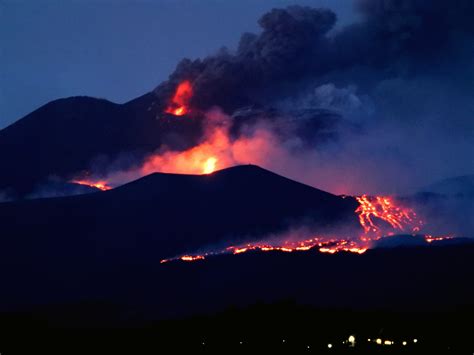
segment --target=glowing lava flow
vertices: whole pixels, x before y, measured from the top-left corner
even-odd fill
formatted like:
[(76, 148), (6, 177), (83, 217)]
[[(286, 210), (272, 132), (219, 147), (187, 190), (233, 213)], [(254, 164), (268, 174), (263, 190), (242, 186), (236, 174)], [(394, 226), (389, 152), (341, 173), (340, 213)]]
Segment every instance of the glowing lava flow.
[(188, 114), (190, 110), (189, 107), (189, 102), (193, 95), (193, 89), (191, 83), (188, 81), (183, 81), (178, 85), (175, 93), (169, 105), (164, 112), (177, 116), (182, 116)]
[(211, 157), (207, 159), (204, 164), (202, 173), (205, 174), (209, 174), (215, 171), (216, 170), (216, 166), (218, 159), (215, 157)]
[(389, 197), (380, 196), (370, 197), (364, 195), (359, 197), (355, 197), (359, 203), (359, 207), (354, 211), (358, 214), (360, 224), (364, 230), (365, 234), (369, 236), (381, 237), (383, 234), (383, 228), (377, 223), (377, 219), (381, 220), (389, 224), (393, 230), (406, 231), (408, 229), (412, 232), (417, 232), (424, 223), (418, 218), (416, 213), (412, 209), (400, 207)]
[(425, 237), (425, 241), (429, 243), (438, 242), (447, 240), (451, 240), (455, 238), (454, 236), (441, 236), (435, 237), (431, 235), (426, 235)]
[[(415, 235), (424, 224), (412, 209), (397, 204), (392, 198), (380, 196), (370, 197), (364, 196), (354, 198), (359, 202), (359, 207), (354, 211), (358, 216), (363, 233), (357, 238), (339, 238), (317, 237), (302, 241), (287, 241), (272, 243), (250, 243), (238, 246), (231, 246), (224, 249), (211, 251), (202, 254), (188, 255), (161, 260), (161, 264), (176, 260), (189, 261), (203, 260), (211, 256), (230, 254), (241, 254), (253, 251), (266, 252), (274, 251), (285, 252), (302, 252), (316, 249), (321, 253), (335, 254), (341, 252), (346, 252), (358, 254), (363, 254), (371, 247), (372, 243), (386, 236), (391, 237), (397, 232), (403, 233), (409, 231)], [(434, 237), (425, 234), (424, 239), (428, 244), (454, 238), (451, 236)]]
[(112, 189), (112, 187), (108, 185), (106, 181), (99, 181), (95, 182), (86, 180), (74, 180), (70, 182), (77, 184), (99, 189), (103, 191), (107, 191)]
[(337, 252), (348, 252), (362, 254), (366, 252), (367, 248), (357, 246), (355, 242), (349, 240), (318, 238), (314, 238), (302, 241), (286, 241), (280, 244), (274, 244), (266, 243), (258, 244), (250, 243), (238, 246), (231, 246), (222, 250), (212, 251), (206, 253), (193, 255), (186, 255), (174, 258), (166, 259), (161, 260), (161, 263), (165, 263), (179, 260), (189, 262), (206, 259), (208, 257), (227, 254), (241, 254), (253, 251), (267, 252), (276, 251), (288, 253), (309, 251), (318, 248), (321, 253), (328, 253), (333, 254)]

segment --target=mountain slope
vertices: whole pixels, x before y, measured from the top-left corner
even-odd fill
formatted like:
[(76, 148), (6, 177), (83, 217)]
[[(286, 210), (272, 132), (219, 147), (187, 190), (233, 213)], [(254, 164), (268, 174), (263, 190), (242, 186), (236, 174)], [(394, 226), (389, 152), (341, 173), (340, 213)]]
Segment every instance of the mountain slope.
[(15, 197), (31, 193), (37, 185), (54, 176), (67, 179), (81, 171), (89, 169), (96, 159), (107, 159), (101, 164), (96, 164), (105, 169), (108, 161), (116, 159), (123, 153), (134, 156), (130, 161), (139, 161), (144, 154), (152, 152), (163, 144), (176, 148), (189, 147), (201, 134), (199, 121), (186, 119), (173, 119), (163, 116), (153, 94), (149, 93), (122, 105), (117, 104), (104, 100), (87, 97), (74, 97), (53, 101), (41, 107), (0, 132), (0, 162), (2, 169), (0, 176), (0, 190), (11, 189), (10, 193)]
[(353, 200), (341, 198), (282, 177), (255, 166), (241, 166), (202, 176), (167, 174), (153, 174), (111, 191), (67, 198), (45, 199), (0, 204), (0, 223), (4, 235), (9, 235), (9, 240), (22, 240), (22, 245), (29, 246), (25, 241), (34, 242), (38, 236), (44, 244), (59, 238), (66, 243), (91, 241), (96, 245), (121, 244), (127, 253), (140, 252), (144, 249), (138, 243), (150, 244), (154, 249), (154, 257), (163, 257), (186, 251), (186, 248), (198, 248), (231, 237), (242, 237), (264, 235), (282, 229), (298, 220), (306, 219), (321, 226), (343, 221), (356, 224), (356, 217), (353, 212), (357, 206)]
[[(306, 224), (312, 223), (322, 227), (343, 223), (358, 225), (354, 211), (358, 203), (351, 199), (345, 199), (290, 180), (255, 166), (241, 166), (202, 176), (165, 174), (153, 174), (114, 190), (71, 197), (19, 201), (0, 204), (0, 224), (2, 228), (0, 239), (0, 258), (4, 266), (0, 272), (4, 287), (9, 289), (2, 296), (16, 301), (19, 296), (29, 297), (32, 288), (52, 287), (58, 291), (57, 296), (68, 290), (77, 296), (94, 288), (89, 282), (108, 282), (123, 277), (123, 268), (131, 270), (138, 265), (159, 266), (160, 259), (241, 238), (256, 238), (280, 231), (303, 219)], [(108, 275), (106, 279), (99, 279), (97, 275)], [(82, 286), (85, 282), (89, 284), (86, 290)], [(42, 302), (40, 297), (34, 302)]]
[(240, 238), (256, 238), (280, 231), (301, 220), (320, 226), (344, 224), (359, 226), (354, 211), (358, 203), (352, 198), (342, 198), (290, 180), (255, 166), (241, 166), (202, 176), (166, 174), (153, 174), (114, 190), (71, 197), (20, 201), (0, 204), (0, 250), (2, 290), (0, 294), (0, 311), (27, 310), (39, 305), (78, 304), (84, 301), (102, 301), (112, 305), (123, 305), (125, 314), (136, 312), (151, 317), (173, 317), (223, 309), (231, 305), (252, 304), (259, 300), (267, 302), (291, 298), (301, 303), (335, 307), (435, 307), (455, 307), (472, 299), (473, 292), (471, 284), (473, 269), (470, 263), (474, 251), (471, 245), (459, 246), (368, 250), (364, 255), (346, 254), (328, 255), (313, 251), (297, 253), (248, 253), (236, 256), (226, 255), (195, 263), (160, 263), (161, 259), (221, 243), (225, 245)]

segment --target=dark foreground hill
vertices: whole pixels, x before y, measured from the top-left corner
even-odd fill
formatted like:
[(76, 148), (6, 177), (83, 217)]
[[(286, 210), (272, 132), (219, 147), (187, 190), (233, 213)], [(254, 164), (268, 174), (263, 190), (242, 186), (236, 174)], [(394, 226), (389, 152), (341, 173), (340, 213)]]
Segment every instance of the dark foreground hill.
[[(36, 306), (25, 312), (0, 313), (0, 325), (3, 349), (12, 354), (32, 353), (23, 349), (33, 346), (42, 353), (67, 354), (95, 353), (99, 354), (200, 353), (239, 353), (303, 354), (308, 352), (340, 354), (471, 354), (473, 349), (469, 324), (474, 313), (473, 301), (474, 296), (472, 259), (474, 255), (473, 246), (456, 247), (452, 246), (371, 250), (362, 255), (348, 254), (327, 255), (316, 252), (286, 253), (273, 252), (222, 256), (195, 263), (180, 262), (161, 265), (114, 265), (108, 273), (98, 269), (86, 280), (79, 280), (69, 275), (51, 285), (40, 284), (31, 297), (64, 292), (63, 288), (76, 286), (76, 294), (52, 305)], [(356, 336), (356, 348), (350, 348), (346, 341), (351, 334)], [(396, 342), (393, 346), (377, 345), (377, 338)], [(89, 301), (93, 290), (96, 302)]]
[(241, 238), (256, 238), (283, 230), (300, 220), (320, 226), (359, 223), (354, 213), (357, 203), (351, 198), (342, 198), (292, 181), (255, 166), (241, 166), (202, 176), (154, 174), (111, 191), (65, 198), (41, 199), (0, 204), (0, 250), (2, 290), (0, 294), (0, 312), (14, 314), (23, 313), (48, 325), (94, 327), (140, 326), (151, 321), (200, 314), (210, 314), (233, 306), (246, 306), (257, 302), (272, 303), (290, 299), (297, 303), (327, 308), (447, 311), (471, 305), (474, 298), (472, 259), (474, 255), (473, 245), (458, 245), (369, 250), (366, 254), (322, 254), (317, 251), (286, 253), (274, 252), (219, 256), (192, 263), (176, 262), (160, 264), (162, 258)]
[[(95, 282), (116, 282), (136, 266), (157, 267), (161, 259), (207, 247), (226, 244), (231, 240), (235, 241), (265, 237), (272, 233), (284, 231), (290, 227), (302, 223), (325, 227), (340, 225), (358, 226), (355, 210), (358, 204), (351, 198), (345, 199), (287, 179), (255, 166), (241, 166), (202, 176), (163, 174), (154, 174), (110, 191), (71, 197), (22, 201), (0, 204), (0, 223), (2, 230), (0, 241), (0, 259), (4, 266), (1, 271), (6, 291), (0, 297), (17, 302), (19, 294), (32, 300), (49, 300), (50, 295), (59, 301), (63, 293), (80, 293), (94, 290)], [(153, 284), (160, 281), (148, 280)]]

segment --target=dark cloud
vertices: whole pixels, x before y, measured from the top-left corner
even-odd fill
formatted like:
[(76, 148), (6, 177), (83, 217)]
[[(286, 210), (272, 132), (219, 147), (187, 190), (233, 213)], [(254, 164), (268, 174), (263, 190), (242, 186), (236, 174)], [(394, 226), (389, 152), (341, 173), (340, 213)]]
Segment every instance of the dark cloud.
[(326, 35), (336, 22), (336, 16), (332, 11), (323, 9), (313, 9), (308, 7), (292, 6), (285, 9), (275, 9), (262, 16), (259, 21), (262, 31), (259, 35), (247, 33), (242, 36), (236, 53), (232, 54), (224, 48), (217, 54), (204, 59), (192, 61), (187, 59), (180, 62), (168, 81), (159, 86), (156, 91), (160, 98), (166, 100), (173, 91), (177, 83), (183, 80), (192, 80), (195, 90), (194, 105), (206, 110), (212, 106), (217, 105), (229, 111), (243, 105), (258, 101), (254, 94), (258, 91), (260, 95), (273, 83), (300, 78), (308, 72), (312, 72), (320, 65), (312, 59), (328, 45), (328, 39)]
[(379, 74), (377, 79), (409, 74), (426, 67), (427, 61), (437, 60), (440, 53), (453, 50), (456, 41), (463, 37), (471, 37), (474, 33), (474, 3), (469, 0), (458, 0), (454, 2), (423, 0), (356, 0), (356, 4), (362, 16), (361, 22), (345, 27), (336, 34), (330, 33), (336, 22), (336, 16), (331, 10), (292, 6), (285, 9), (274, 9), (262, 16), (258, 22), (263, 31), (259, 35), (247, 33), (242, 35), (239, 46), (234, 54), (224, 48), (215, 55), (193, 61), (186, 59), (179, 64), (169, 80), (158, 87), (156, 93), (162, 98), (168, 98), (177, 82), (186, 79), (193, 81), (196, 89), (195, 105), (205, 109), (216, 104), (229, 111), (243, 104), (257, 101), (282, 84), (310, 78), (319, 78), (325, 75), (363, 65), (384, 72)]
[[(341, 28), (335, 27), (336, 15), (329, 10), (296, 6), (272, 10), (261, 17), (259, 23), (262, 30), (259, 34), (243, 34), (238, 47), (234, 52), (226, 49), (201, 60), (183, 60), (169, 79), (154, 91), (165, 104), (178, 82), (187, 78), (194, 83), (196, 91), (193, 105), (204, 110), (217, 105), (230, 114), (242, 106), (258, 104), (283, 110), (290, 114), (300, 109), (327, 109), (361, 127), (357, 132), (345, 130), (346, 125), (341, 125), (337, 143), (324, 148), (315, 145), (319, 158), (313, 161), (314, 171), (320, 172), (311, 177), (313, 185), (339, 191), (331, 183), (345, 176), (339, 185), (347, 187), (347, 192), (403, 192), (437, 179), (471, 173), (474, 169), (472, 160), (474, 127), (474, 101), (472, 97), (474, 77), (474, 3), (470, 0), (355, 0), (354, 4), (360, 16), (358, 22)], [(301, 175), (291, 171), (290, 176)]]

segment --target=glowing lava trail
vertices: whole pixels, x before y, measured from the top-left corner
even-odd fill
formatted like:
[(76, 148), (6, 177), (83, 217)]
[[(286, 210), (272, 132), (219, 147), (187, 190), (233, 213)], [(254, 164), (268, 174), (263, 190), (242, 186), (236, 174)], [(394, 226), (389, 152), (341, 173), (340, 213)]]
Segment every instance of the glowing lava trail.
[(91, 187), (99, 189), (103, 191), (107, 191), (112, 189), (112, 187), (108, 185), (106, 181), (99, 181), (93, 182), (95, 181), (81, 180), (74, 180), (70, 182), (77, 184)]
[(193, 89), (191, 83), (188, 81), (182, 81), (178, 86), (169, 106), (166, 108), (165, 112), (176, 116), (183, 116), (189, 113), (190, 109), (189, 108), (189, 102), (193, 95)]
[(431, 235), (426, 235), (425, 238), (426, 242), (430, 243), (443, 241), (447, 240), (451, 240), (455, 238), (454, 236), (441, 236), (435, 237)]
[(180, 260), (189, 262), (199, 260), (203, 260), (208, 257), (227, 254), (241, 254), (253, 251), (266, 252), (276, 251), (288, 253), (297, 252), (303, 252), (319, 248), (320, 253), (328, 253), (332, 254), (343, 251), (361, 254), (367, 251), (367, 248), (359, 247), (352, 241), (348, 240), (321, 238), (318, 237), (302, 241), (285, 241), (280, 244), (276, 243), (263, 243), (259, 244), (255, 243), (250, 243), (238, 246), (231, 246), (221, 250), (208, 252), (203, 254), (195, 255), (186, 255), (174, 258), (166, 259), (161, 260), (161, 263)]
[[(283, 241), (272, 243), (265, 242), (257, 243), (252, 243), (236, 246), (231, 246), (224, 249), (211, 251), (201, 254), (186, 255), (168, 259), (162, 259), (161, 263), (180, 260), (188, 262), (202, 260), (212, 256), (228, 254), (240, 254), (253, 251), (264, 252), (276, 251), (283, 252), (302, 252), (316, 249), (321, 253), (335, 254), (341, 252), (346, 252), (358, 254), (363, 254), (371, 247), (372, 243), (386, 236), (390, 237), (396, 234), (409, 232), (415, 235), (424, 224), (412, 209), (399, 205), (393, 198), (380, 196), (370, 197), (365, 195), (360, 197), (353, 197), (359, 202), (359, 206), (354, 212), (358, 215), (360, 224), (362, 228), (362, 234), (355, 238), (341, 238), (317, 237), (302, 241)], [(454, 238), (451, 236), (434, 237), (425, 234), (424, 239), (428, 244)]]
[(382, 237), (384, 233), (384, 228), (380, 226), (380, 220), (386, 222), (394, 230), (408, 232), (418, 232), (423, 223), (412, 209), (398, 206), (392, 198), (381, 196), (370, 197), (365, 195), (359, 197), (355, 197), (359, 203), (359, 207), (355, 211), (359, 216), (359, 220), (360, 224), (364, 230), (366, 235), (374, 237)]

